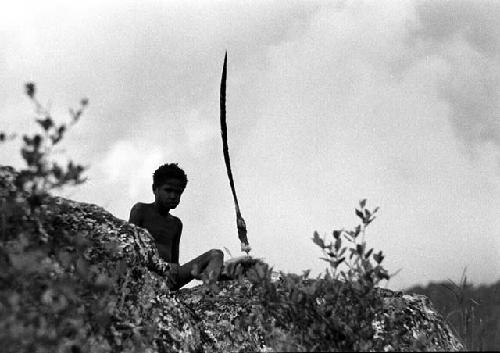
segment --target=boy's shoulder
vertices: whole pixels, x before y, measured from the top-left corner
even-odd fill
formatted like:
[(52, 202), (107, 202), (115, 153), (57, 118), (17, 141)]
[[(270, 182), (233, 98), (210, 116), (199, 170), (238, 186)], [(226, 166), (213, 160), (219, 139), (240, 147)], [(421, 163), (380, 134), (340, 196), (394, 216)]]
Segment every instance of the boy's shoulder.
[(179, 217), (175, 216), (171, 214), (168, 216), (170, 216), (170, 220), (171, 219), (177, 223), (178, 225), (182, 226), (182, 222)]
[(138, 203), (135, 203), (131, 210), (137, 212), (141, 212), (145, 210), (149, 205), (146, 203), (140, 202), (136, 202)]
[[(142, 216), (147, 213), (150, 212), (154, 212), (154, 203), (148, 203), (138, 202), (131, 208), (131, 213), (134, 213), (135, 215)], [(168, 217), (175, 222), (182, 226), (182, 221), (178, 217), (171, 214), (169, 214)]]
[(134, 205), (131, 209), (130, 213), (132, 218), (136, 220), (141, 221), (145, 215), (151, 212), (151, 204), (140, 202), (138, 202), (134, 204)]

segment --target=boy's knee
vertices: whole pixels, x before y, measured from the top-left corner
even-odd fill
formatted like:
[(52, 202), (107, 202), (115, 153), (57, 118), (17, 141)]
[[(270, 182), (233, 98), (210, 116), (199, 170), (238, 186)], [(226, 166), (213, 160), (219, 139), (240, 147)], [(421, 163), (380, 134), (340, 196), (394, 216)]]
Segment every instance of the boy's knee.
[(212, 258), (220, 258), (222, 261), (224, 254), (223, 256), (223, 252), (219, 249), (212, 249), (211, 251), (210, 249), (210, 254)]

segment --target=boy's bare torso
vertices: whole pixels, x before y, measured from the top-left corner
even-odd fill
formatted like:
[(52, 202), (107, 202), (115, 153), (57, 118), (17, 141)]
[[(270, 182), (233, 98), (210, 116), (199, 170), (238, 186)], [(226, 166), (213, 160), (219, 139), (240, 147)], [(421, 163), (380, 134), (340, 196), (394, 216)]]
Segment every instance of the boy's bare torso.
[(132, 209), (130, 221), (140, 227), (147, 229), (154, 238), (160, 255), (164, 261), (171, 263), (179, 263), (179, 246), (182, 229), (182, 223), (178, 218), (170, 214), (163, 215), (159, 212), (154, 203), (149, 204), (143, 203), (137, 203)]

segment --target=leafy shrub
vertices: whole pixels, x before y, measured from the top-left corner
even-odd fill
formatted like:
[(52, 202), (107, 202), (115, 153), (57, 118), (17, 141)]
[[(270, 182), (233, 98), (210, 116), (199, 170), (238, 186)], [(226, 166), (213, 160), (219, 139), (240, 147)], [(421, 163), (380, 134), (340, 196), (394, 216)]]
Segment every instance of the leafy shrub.
[[(82, 323), (82, 317), (78, 314), (81, 309), (82, 299), (75, 295), (77, 289), (86, 284), (65, 273), (64, 268), (60, 269), (62, 273), (57, 280), (48, 280), (48, 273), (54, 269), (53, 255), (58, 256), (63, 253), (56, 251), (56, 246), (68, 237), (61, 233), (61, 239), (49, 239), (43, 225), (43, 216), (38, 210), (43, 204), (50, 190), (70, 184), (79, 184), (85, 181), (81, 176), (85, 168), (71, 161), (64, 167), (50, 159), (54, 147), (61, 142), (69, 126), (77, 122), (88, 103), (87, 99), (82, 99), (80, 108), (75, 112), (71, 111), (73, 119), (70, 124), (56, 124), (49, 111), (40, 104), (36, 97), (36, 86), (32, 83), (26, 83), (25, 92), (35, 105), (36, 121), (41, 131), (32, 135), (23, 134), (22, 138), (23, 144), (20, 151), (25, 167), (12, 175), (11, 190), (6, 190), (7, 185), (2, 185), (1, 204), (1, 221), (2, 237), (0, 245), (0, 255), (4, 262), (0, 276), (0, 334), (3, 347), (6, 351), (50, 351), (55, 347), (73, 347), (75, 342), (82, 342), (88, 335), (87, 329)], [(66, 253), (61, 262), (68, 268), (72, 266), (80, 272), (85, 261), (82, 256), (84, 244), (78, 236), (70, 240), (76, 250), (74, 254)], [(0, 132), (0, 143), (16, 139), (17, 134)], [(61, 316), (65, 320), (57, 320)]]
[(366, 208), (366, 200), (362, 200), (355, 212), (362, 222), (352, 230), (333, 230), (331, 241), (326, 241), (315, 231), (312, 242), (318, 245), (326, 256), (322, 258), (330, 264), (330, 270), (314, 279), (309, 278), (309, 272), (305, 272), (301, 275), (281, 273), (277, 281), (272, 280), (272, 269), (265, 265), (258, 265), (247, 274), (252, 283), (260, 304), (239, 322), (243, 327), (249, 325), (260, 327), (260, 333), (265, 344), (274, 350), (281, 351), (322, 351), (341, 350), (354, 351), (383, 350), (386, 345), (390, 344), (397, 349), (397, 344), (384, 338), (376, 339), (376, 328), (373, 323), (380, 319), (383, 308), (383, 299), (376, 286), (382, 281), (391, 278), (382, 264), (384, 255), (366, 247), (365, 234), (367, 226), (374, 220), (377, 209), (371, 211)]
[[(71, 122), (57, 124), (48, 109), (42, 106), (36, 97), (36, 87), (34, 83), (26, 83), (25, 92), (34, 105), (36, 115), (35, 120), (41, 131), (31, 135), (23, 134), (22, 138), (23, 144), (19, 152), (26, 166), (18, 171), (13, 182), (16, 188), (1, 196), (2, 206), (2, 240), (9, 239), (7, 224), (21, 214), (28, 212), (27, 216), (31, 224), (35, 224), (35, 231), (40, 231), (38, 217), (34, 214), (51, 190), (69, 185), (77, 185), (85, 182), (85, 178), (82, 177), (85, 167), (70, 160), (63, 166), (51, 159), (54, 149), (62, 140), (68, 130), (79, 120), (88, 104), (88, 99), (84, 98), (80, 100), (80, 106), (76, 111), (70, 108)], [(0, 132), (0, 143), (15, 139), (18, 134)]]
[[(65, 230), (46, 215), (46, 209), (51, 202), (50, 191), (70, 185), (78, 185), (86, 182), (83, 173), (86, 168), (70, 159), (64, 166), (53, 160), (52, 154), (71, 127), (78, 122), (88, 104), (88, 99), (82, 99), (77, 110), (70, 109), (71, 120), (67, 123), (56, 123), (49, 111), (40, 104), (36, 97), (36, 86), (32, 83), (27, 83), (24, 91), (35, 106), (35, 120), (41, 131), (32, 135), (24, 134), (20, 151), (25, 167), (16, 172), (11, 168), (11, 180), (5, 185), (0, 185), (1, 214), (0, 265), (0, 339), (3, 352), (71, 352), (146, 351), (152, 346), (154, 327), (133, 323), (114, 332), (111, 323), (120, 321), (120, 315), (136, 316), (138, 321), (144, 313), (136, 312), (137, 307), (123, 308), (125, 295), (130, 284), (125, 279), (128, 266), (135, 265), (117, 262), (104, 269), (92, 264), (87, 255), (90, 244), (84, 233)], [(0, 132), (0, 142), (7, 142), (17, 138), (17, 134)], [(139, 301), (148, 301), (153, 293), (146, 294)], [(149, 313), (152, 321), (155, 317)]]

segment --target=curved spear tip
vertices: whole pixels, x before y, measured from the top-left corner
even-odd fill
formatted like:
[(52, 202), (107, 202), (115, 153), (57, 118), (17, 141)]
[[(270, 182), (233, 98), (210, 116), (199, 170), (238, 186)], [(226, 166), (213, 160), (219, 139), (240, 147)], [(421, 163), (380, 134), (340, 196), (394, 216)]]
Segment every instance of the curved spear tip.
[(227, 50), (224, 59), (222, 72), (221, 85), (221, 99), (222, 97), (222, 93), (224, 96), (224, 101), (225, 99), (225, 87), (226, 83), (225, 83), (227, 75)]

